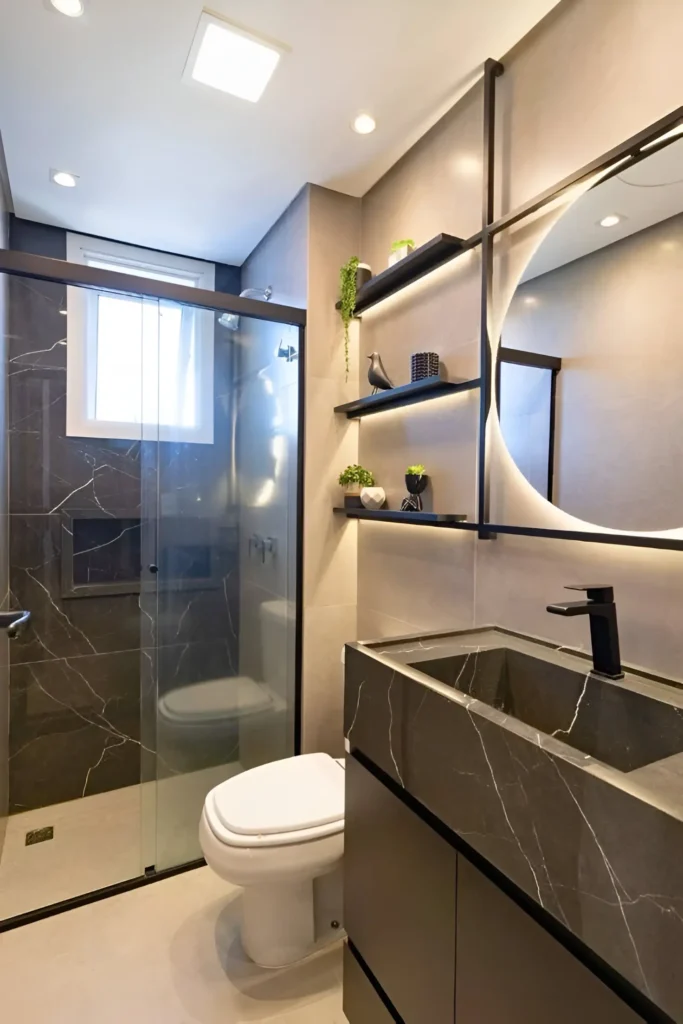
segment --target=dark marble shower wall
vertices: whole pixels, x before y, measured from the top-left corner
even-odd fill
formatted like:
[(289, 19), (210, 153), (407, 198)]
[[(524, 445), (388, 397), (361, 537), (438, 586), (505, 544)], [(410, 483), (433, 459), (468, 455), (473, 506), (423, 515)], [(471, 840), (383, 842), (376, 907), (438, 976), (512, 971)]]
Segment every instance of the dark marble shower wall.
[[(140, 782), (140, 666), (158, 665), (160, 693), (199, 679), (234, 674), (237, 661), (238, 569), (236, 521), (230, 503), (232, 341), (217, 327), (215, 354), (215, 442), (211, 446), (66, 437), (66, 329), (66, 288), (15, 277), (9, 279), (8, 357), (9, 421), (9, 557), (12, 607), (31, 609), (33, 627), (10, 647), (10, 807), (14, 813)], [(79, 543), (72, 521), (91, 516), (89, 529), (102, 533), (102, 519), (118, 518), (129, 535), (108, 544), (109, 563), (125, 577), (124, 562), (136, 556), (133, 532), (151, 533), (146, 521), (161, 510), (157, 530), (160, 564), (158, 602), (134, 592), (78, 597), (63, 597), (69, 561), (63, 565), (63, 546)], [(9, 245), (15, 249), (65, 260), (66, 232), (13, 218)], [(239, 269), (216, 266), (216, 290), (239, 292)], [(198, 579), (197, 544), (211, 563), (210, 581)], [(92, 572), (107, 570), (103, 552)], [(177, 770), (165, 757), (165, 770)]]

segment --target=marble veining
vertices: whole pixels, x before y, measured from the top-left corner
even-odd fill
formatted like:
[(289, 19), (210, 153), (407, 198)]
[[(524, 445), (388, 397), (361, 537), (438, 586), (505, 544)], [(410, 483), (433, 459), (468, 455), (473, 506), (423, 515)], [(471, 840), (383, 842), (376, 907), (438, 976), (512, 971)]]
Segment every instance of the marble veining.
[[(360, 751), (434, 813), (465, 842), (494, 865), (677, 1022), (683, 1023), (683, 976), (678, 968), (683, 950), (683, 750), (683, 690), (629, 671), (619, 684), (598, 681), (582, 656), (491, 628), (455, 634), (412, 637), (402, 641), (346, 645), (345, 737), (351, 749)], [(508, 672), (525, 670), (531, 656), (542, 672), (555, 673), (553, 699), (568, 679), (573, 687), (571, 701), (561, 691), (552, 713), (564, 719), (550, 731), (524, 721), (542, 713), (525, 706), (525, 691), (500, 675), (503, 658)], [(574, 739), (603, 753), (606, 761), (572, 745)]]
[[(202, 750), (190, 766), (157, 727), (157, 698), (175, 687), (236, 674), (239, 627), (239, 560), (236, 522), (222, 483), (231, 458), (231, 353), (226, 345), (216, 351), (215, 388), (226, 400), (216, 403), (215, 444), (211, 445), (75, 437), (66, 435), (66, 374), (68, 345), (64, 286), (14, 277), (8, 280), (8, 385), (10, 605), (32, 611), (31, 628), (10, 645), (10, 799), (13, 812), (39, 807), (140, 782), (142, 755), (150, 755), (162, 776), (208, 765), (219, 752)], [(75, 553), (78, 583), (120, 578), (122, 545), (128, 532), (139, 529), (142, 565), (160, 559), (166, 582), (139, 580), (139, 592), (65, 597), (62, 558), (64, 539), (73, 542), (72, 520), (91, 516), (131, 520), (116, 536)], [(30, 246), (52, 245), (49, 255), (65, 259), (65, 234), (57, 229), (31, 225)], [(208, 551), (209, 573), (203, 577), (197, 567)], [(22, 248), (22, 222), (17, 222), (16, 248)], [(233, 735), (224, 737), (224, 749), (233, 746)], [(163, 513), (156, 521), (157, 498)]]

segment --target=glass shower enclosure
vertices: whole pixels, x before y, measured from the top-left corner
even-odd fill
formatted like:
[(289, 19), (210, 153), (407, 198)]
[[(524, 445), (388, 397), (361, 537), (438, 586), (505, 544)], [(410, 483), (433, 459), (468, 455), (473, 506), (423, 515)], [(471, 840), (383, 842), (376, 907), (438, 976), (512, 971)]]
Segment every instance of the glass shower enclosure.
[(28, 610), (31, 621), (16, 640), (0, 636), (0, 706), (9, 708), (8, 723), (0, 716), (0, 793), (0, 928), (110, 886), (121, 887), (198, 861), (198, 824), (204, 797), (212, 787), (242, 770), (298, 752), (299, 716), (303, 373), (305, 311), (11, 252), (0, 252), (5, 294), (4, 350), (8, 486), (0, 496), (1, 548), (6, 552), (7, 590), (3, 610)]

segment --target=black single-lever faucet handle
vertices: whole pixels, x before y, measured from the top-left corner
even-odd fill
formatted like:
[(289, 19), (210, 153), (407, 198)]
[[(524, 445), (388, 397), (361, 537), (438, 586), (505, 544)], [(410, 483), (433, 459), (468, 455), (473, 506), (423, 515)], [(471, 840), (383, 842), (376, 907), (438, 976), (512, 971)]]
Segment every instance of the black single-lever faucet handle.
[(588, 600), (554, 604), (547, 606), (547, 612), (567, 617), (585, 615), (589, 616), (594, 670), (598, 674), (611, 679), (623, 678), (620, 655), (616, 605), (612, 586), (600, 584), (570, 585), (565, 588), (586, 593)]
[(567, 589), (586, 593), (589, 601), (600, 603), (614, 603), (614, 591), (612, 586), (603, 584), (576, 584), (574, 585), (566, 585), (564, 589)]

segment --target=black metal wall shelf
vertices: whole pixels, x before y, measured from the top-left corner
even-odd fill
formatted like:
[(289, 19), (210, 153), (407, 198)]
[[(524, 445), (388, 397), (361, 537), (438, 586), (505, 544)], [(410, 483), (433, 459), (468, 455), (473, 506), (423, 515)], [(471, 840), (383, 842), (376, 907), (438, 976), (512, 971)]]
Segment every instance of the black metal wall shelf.
[(357, 316), (374, 305), (479, 244), (481, 237), (480, 233), (468, 239), (463, 239), (442, 232), (418, 248), (391, 267), (379, 273), (358, 290), (356, 301), (355, 312)]
[(403, 385), (335, 407), (335, 413), (343, 413), (350, 419), (364, 416), (391, 408), (396, 408), (448, 395), (479, 388), (481, 383), (479, 378), (459, 381), (445, 381), (438, 377), (431, 377), (422, 380)]
[(465, 514), (444, 514), (429, 512), (403, 512), (399, 510), (382, 509), (378, 510), (370, 510), (363, 508), (334, 507), (334, 514), (344, 515), (348, 518), (427, 526), (478, 530), (477, 524), (468, 522)]

